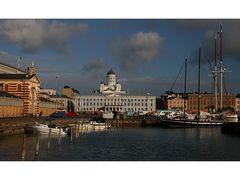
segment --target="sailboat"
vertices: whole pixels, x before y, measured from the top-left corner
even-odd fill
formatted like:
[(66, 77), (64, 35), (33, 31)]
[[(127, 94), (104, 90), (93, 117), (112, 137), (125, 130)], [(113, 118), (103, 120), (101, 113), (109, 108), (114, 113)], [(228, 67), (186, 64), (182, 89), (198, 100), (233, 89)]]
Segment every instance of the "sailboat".
[[(198, 73), (198, 112), (194, 119), (195, 120), (191, 120), (186, 116), (185, 111), (186, 90), (186, 77), (187, 63), (187, 59), (185, 62), (185, 72), (184, 93), (184, 113), (183, 117), (177, 120), (175, 119), (170, 119), (162, 120), (162, 125), (167, 126), (219, 126), (226, 122), (237, 122), (238, 118), (237, 114), (228, 114), (224, 113), (216, 114), (204, 113), (200, 111), (200, 100), (201, 96), (200, 91), (200, 84), (201, 84), (200, 80), (201, 52), (201, 48), (199, 48), (199, 52)], [(220, 95), (221, 99), (220, 98), (221, 110), (222, 108), (222, 82), (223, 74), (225, 70), (223, 67), (222, 60), (222, 34), (221, 36), (222, 31), (222, 27), (220, 25), (220, 69), (221, 91)], [(215, 70), (213, 71), (215, 82), (215, 87), (216, 89), (217, 88), (216, 81), (217, 76), (216, 57), (216, 39), (215, 42)], [(215, 88), (215, 105), (215, 109), (217, 109), (217, 91)]]
[(215, 36), (215, 46), (214, 65), (214, 69), (212, 72), (212, 74), (214, 82), (215, 106), (214, 111), (215, 109), (215, 113), (217, 113), (218, 109), (218, 87), (217, 89), (218, 81), (218, 73), (220, 73), (220, 112), (219, 114), (213, 114), (211, 115), (215, 117), (214, 118), (225, 120), (227, 122), (237, 122), (238, 120), (238, 115), (231, 112), (223, 111), (223, 75), (226, 71), (227, 70), (223, 67), (222, 52), (222, 25), (220, 25), (219, 35), (220, 37), (220, 50), (219, 55), (220, 55), (219, 59), (220, 63), (220, 70), (218, 70), (217, 65), (217, 36)]
[(183, 107), (184, 112), (183, 117), (177, 120), (175, 119), (162, 119), (161, 124), (164, 126), (217, 126), (222, 125), (223, 121), (219, 121), (212, 119), (204, 114), (200, 110), (200, 96), (201, 98), (200, 89), (200, 77), (201, 53), (201, 48), (199, 48), (199, 56), (198, 75), (198, 112), (194, 119), (192, 119), (190, 120), (187, 116), (185, 110), (186, 92), (186, 88), (187, 64), (187, 58), (185, 61), (185, 68), (184, 93), (184, 109)]

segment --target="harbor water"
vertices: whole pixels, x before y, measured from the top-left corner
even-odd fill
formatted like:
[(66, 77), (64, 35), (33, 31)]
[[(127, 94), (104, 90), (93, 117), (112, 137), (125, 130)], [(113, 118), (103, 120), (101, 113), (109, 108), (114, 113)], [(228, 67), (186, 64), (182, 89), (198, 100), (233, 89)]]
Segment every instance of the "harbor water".
[(25, 160), (32, 161), (36, 160), (45, 161), (170, 161), (175, 160), (179, 161), (192, 160), (198, 161), (221, 160), (240, 160), (240, 155), (239, 151), (240, 145), (240, 137), (223, 134), (222, 135), (220, 127), (206, 128), (153, 128), (147, 127), (143, 128), (137, 127), (139, 128), (125, 128), (113, 129), (109, 131), (93, 132), (80, 134), (79, 136), (64, 136), (59, 141), (58, 137), (52, 137), (50, 141), (48, 136), (41, 135), (38, 137), (35, 135), (28, 135), (24, 137), (24, 134), (5, 137), (0, 137), (0, 161), (18, 161)]

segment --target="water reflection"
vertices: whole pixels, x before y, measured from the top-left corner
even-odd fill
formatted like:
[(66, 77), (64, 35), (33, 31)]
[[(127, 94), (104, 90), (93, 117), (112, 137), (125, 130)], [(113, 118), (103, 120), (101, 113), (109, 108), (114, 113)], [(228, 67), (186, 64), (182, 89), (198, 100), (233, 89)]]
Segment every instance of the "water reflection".
[(37, 160), (116, 160), (240, 160), (240, 155), (238, 152), (240, 145), (239, 137), (223, 135), (220, 128), (177, 128), (173, 129), (149, 128), (129, 128), (127, 129), (119, 129), (106, 132), (95, 132), (80, 134), (75, 133), (71, 136), (67, 136), (59, 138), (58, 136), (49, 137), (48, 135), (19, 135), (0, 138), (0, 160), (28, 160), (32, 161)]

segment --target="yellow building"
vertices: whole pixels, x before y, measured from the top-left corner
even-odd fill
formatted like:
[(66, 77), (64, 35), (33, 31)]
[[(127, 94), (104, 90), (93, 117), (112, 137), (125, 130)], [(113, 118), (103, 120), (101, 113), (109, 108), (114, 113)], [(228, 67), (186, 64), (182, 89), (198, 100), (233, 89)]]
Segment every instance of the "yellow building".
[(62, 93), (61, 94), (73, 99), (76, 98), (74, 97), (80, 95), (80, 93), (76, 90), (75, 89), (68, 86), (64, 86), (63, 90), (62, 88)]
[[(182, 97), (176, 96), (178, 97), (171, 98), (167, 100), (167, 109), (170, 110), (175, 109), (182, 110), (183, 112), (184, 108), (184, 99)], [(187, 108), (187, 101), (185, 101), (185, 111)]]
[(3, 91), (0, 91), (0, 117), (18, 117), (23, 115), (23, 100), (20, 98), (11, 94), (7, 93)]
[(235, 111), (239, 113), (240, 111), (240, 98), (236, 98), (235, 103)]

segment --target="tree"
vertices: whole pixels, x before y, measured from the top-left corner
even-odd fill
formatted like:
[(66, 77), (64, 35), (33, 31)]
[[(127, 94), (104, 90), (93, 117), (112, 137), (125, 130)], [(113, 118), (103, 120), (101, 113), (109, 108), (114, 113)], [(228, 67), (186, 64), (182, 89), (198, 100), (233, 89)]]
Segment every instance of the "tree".
[(74, 103), (72, 101), (68, 100), (67, 107), (67, 111), (70, 112), (74, 112)]

